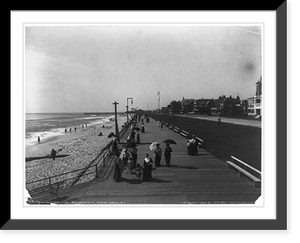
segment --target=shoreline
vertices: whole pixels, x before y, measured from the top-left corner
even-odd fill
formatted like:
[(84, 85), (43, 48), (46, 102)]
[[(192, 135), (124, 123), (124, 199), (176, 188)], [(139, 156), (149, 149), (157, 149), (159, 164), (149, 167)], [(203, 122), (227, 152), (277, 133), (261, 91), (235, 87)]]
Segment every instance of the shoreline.
[[(92, 126), (82, 130), (78, 129), (76, 133), (74, 132), (60, 135), (43, 140), (39, 143), (32, 145), (25, 146), (25, 158), (26, 180), (27, 183), (38, 180), (47, 178), (67, 172), (86, 167), (99, 153), (103, 147), (112, 139), (108, 138), (108, 134), (115, 129), (114, 120), (109, 123), (106, 123), (105, 127), (95, 126), (96, 129)], [(55, 149), (57, 152), (55, 160), (53, 160), (50, 154), (52, 149)], [(120, 127), (125, 123), (126, 119), (118, 118), (118, 126)], [(102, 131), (102, 137), (97, 135)], [(28, 189), (30, 189), (30, 185), (27, 185)]]

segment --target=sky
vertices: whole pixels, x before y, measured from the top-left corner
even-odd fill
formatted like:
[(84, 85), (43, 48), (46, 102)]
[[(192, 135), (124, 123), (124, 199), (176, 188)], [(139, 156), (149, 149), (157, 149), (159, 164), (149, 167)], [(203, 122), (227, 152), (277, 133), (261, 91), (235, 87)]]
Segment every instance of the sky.
[[(238, 94), (242, 100), (255, 95), (255, 84), (262, 74), (262, 35), (260, 26), (175, 25), (169, 26), (126, 25), (104, 26), (89, 25), (76, 26), (25, 26), (25, 112), (107, 112), (114, 111), (113, 102), (118, 101), (118, 111), (122, 112), (126, 110), (127, 100), (129, 108), (154, 109), (158, 107), (158, 92), (160, 92), (160, 107), (167, 106), (173, 100), (182, 100), (182, 98), (217, 98), (221, 95), (236, 97)], [(133, 98), (133, 104), (128, 98)]]

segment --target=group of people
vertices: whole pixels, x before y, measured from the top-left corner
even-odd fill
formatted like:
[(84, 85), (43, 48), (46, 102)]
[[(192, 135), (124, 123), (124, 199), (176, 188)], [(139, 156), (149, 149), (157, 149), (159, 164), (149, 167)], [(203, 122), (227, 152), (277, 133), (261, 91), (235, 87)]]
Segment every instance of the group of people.
[[(81, 127), (83, 130), (85, 126), (87, 129), (87, 124), (83, 124), (82, 123)], [(78, 127), (74, 127), (74, 130), (76, 134), (77, 128)], [(69, 132), (72, 133), (72, 128), (69, 128)], [(65, 133), (67, 133), (68, 129), (66, 127), (65, 129)], [(94, 128), (95, 130), (95, 125)], [(104, 125), (103, 126), (104, 128)]]
[[(142, 163), (137, 162), (137, 149), (136, 145), (140, 143), (140, 136), (139, 132), (135, 132), (135, 125), (132, 125), (130, 134), (127, 140), (127, 148), (122, 149), (121, 153), (119, 153), (116, 146), (113, 147), (116, 152), (117, 158), (115, 164), (114, 173), (113, 177), (115, 181), (120, 181), (123, 173), (128, 173), (135, 174), (139, 180), (147, 181), (151, 181), (152, 177), (153, 164), (153, 160), (147, 152), (145, 156)], [(159, 143), (157, 143), (155, 148), (153, 152), (154, 152), (154, 161), (155, 167), (160, 167), (161, 163), (162, 154), (162, 150)], [(167, 142), (164, 152), (164, 156), (167, 167), (170, 167), (172, 149)], [(145, 132), (143, 121), (143, 117), (139, 116), (138, 121), (142, 121), (141, 132)], [(162, 130), (163, 124), (162, 122), (158, 124)]]
[(132, 175), (134, 173), (134, 169), (138, 178), (141, 177), (141, 166), (138, 162), (137, 164), (137, 154), (138, 148), (137, 150), (136, 146), (133, 146), (130, 151), (126, 148), (124, 148), (118, 156), (116, 161), (115, 164), (114, 176), (113, 177), (115, 181), (119, 181), (121, 178), (123, 172), (127, 173), (129, 170)]
[(187, 151), (188, 155), (197, 155), (198, 153), (199, 142), (198, 140), (195, 136), (194, 134), (192, 138), (193, 139), (187, 140)]
[[(157, 142), (156, 147), (154, 150), (154, 154), (155, 166), (158, 167), (159, 167), (161, 162), (162, 150), (159, 143), (158, 144)], [(170, 165), (172, 149), (168, 143), (166, 143), (166, 146), (164, 152), (164, 156), (167, 167), (170, 167)]]
[[(114, 176), (113, 177), (115, 181), (120, 181), (123, 172), (127, 173), (129, 170), (131, 174), (135, 174), (139, 180), (148, 181), (152, 181), (153, 160), (147, 152), (142, 165), (137, 161), (137, 149), (135, 145), (129, 152), (128, 149), (124, 148), (118, 157), (115, 164)], [(159, 167), (161, 162), (162, 150), (160, 147), (160, 144), (156, 144), (156, 147), (154, 151), (154, 159), (155, 167)], [(172, 149), (167, 142), (164, 153), (165, 161), (168, 167), (170, 167)]]

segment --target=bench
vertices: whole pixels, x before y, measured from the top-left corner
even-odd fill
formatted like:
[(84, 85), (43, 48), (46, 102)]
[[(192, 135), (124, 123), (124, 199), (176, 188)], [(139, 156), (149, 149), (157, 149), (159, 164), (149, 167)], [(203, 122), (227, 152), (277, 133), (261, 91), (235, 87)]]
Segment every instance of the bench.
[(201, 145), (203, 143), (203, 140), (200, 138), (198, 137), (195, 138), (199, 141), (197, 142), (200, 142)]
[(241, 177), (241, 173), (242, 173), (251, 179), (252, 179), (253, 183), (253, 187), (256, 188), (260, 188), (261, 186), (261, 180), (250, 173), (244, 169), (234, 163), (235, 162), (228, 161), (225, 162), (228, 163), (228, 168), (232, 168), (232, 167), (238, 170), (239, 172), (239, 177)]
[(174, 131), (177, 133), (180, 133), (180, 128), (176, 127), (174, 127), (173, 130)]
[(187, 137), (189, 133), (187, 131), (183, 130), (181, 130), (180, 135), (186, 138)]

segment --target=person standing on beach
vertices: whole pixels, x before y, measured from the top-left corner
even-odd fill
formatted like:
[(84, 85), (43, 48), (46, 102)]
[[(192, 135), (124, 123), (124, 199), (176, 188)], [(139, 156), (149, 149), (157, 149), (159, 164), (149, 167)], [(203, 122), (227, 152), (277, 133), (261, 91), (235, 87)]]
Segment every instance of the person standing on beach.
[(71, 127), (69, 130), (71, 134)]
[(75, 127), (74, 129), (76, 134), (76, 132), (77, 128)]
[(53, 149), (52, 148), (51, 155), (53, 159), (54, 161), (55, 159), (56, 153), (57, 152)]
[(170, 166), (170, 162), (172, 149), (169, 145), (167, 142), (164, 154), (165, 160), (166, 163), (169, 168)]
[(40, 136), (38, 136), (38, 143), (40, 143)]

